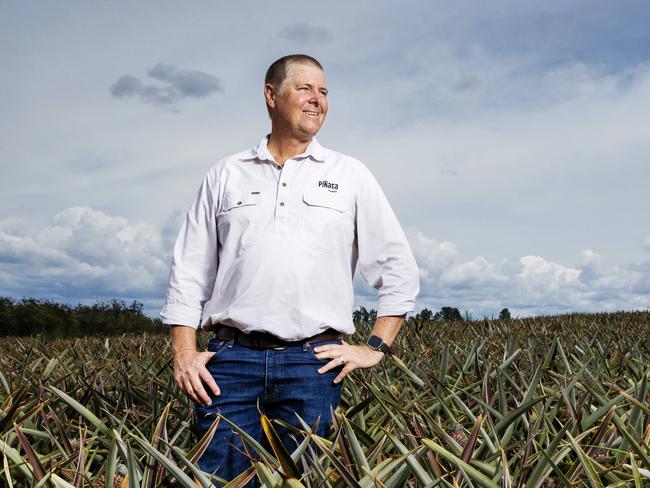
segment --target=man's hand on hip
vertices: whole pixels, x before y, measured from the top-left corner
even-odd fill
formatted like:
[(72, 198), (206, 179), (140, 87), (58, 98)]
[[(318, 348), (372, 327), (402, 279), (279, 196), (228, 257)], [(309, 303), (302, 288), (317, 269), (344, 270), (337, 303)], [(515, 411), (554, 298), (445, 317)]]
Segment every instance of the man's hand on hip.
[(206, 365), (215, 352), (197, 352), (196, 347), (196, 331), (194, 327), (181, 325), (171, 325), (170, 330), (174, 358), (173, 365), (175, 382), (182, 391), (189, 396), (192, 401), (206, 406), (211, 404), (211, 400), (204, 387), (202, 381), (210, 388), (215, 395), (220, 395), (220, 391), (215, 381), (206, 367)]
[[(342, 345), (334, 344), (326, 344), (314, 348), (317, 357), (321, 359), (332, 359), (317, 371), (323, 373), (333, 368), (343, 365), (344, 366), (333, 382), (338, 383), (348, 374), (355, 369), (360, 368), (369, 368), (379, 363), (384, 356), (383, 352), (375, 350), (366, 345), (351, 345), (343, 341)], [(372, 334), (376, 335), (389, 345), (393, 342), (400, 328), (404, 322), (405, 314), (394, 316), (381, 316), (377, 319), (373, 328)]]
[(173, 361), (175, 382), (184, 393), (188, 395), (193, 402), (202, 404), (207, 406), (211, 404), (210, 398), (204, 387), (202, 381), (206, 384), (215, 395), (220, 395), (220, 390), (214, 379), (206, 367), (206, 365), (215, 352), (199, 352), (195, 350), (189, 349), (175, 352)]
[(357, 368), (369, 368), (379, 363), (384, 356), (383, 352), (374, 350), (366, 345), (350, 345), (343, 341), (342, 345), (336, 344), (326, 344), (314, 348), (314, 352), (319, 359), (332, 359), (317, 371), (321, 374), (342, 365), (344, 366), (335, 379), (333, 383), (338, 383), (344, 379), (344, 377)]

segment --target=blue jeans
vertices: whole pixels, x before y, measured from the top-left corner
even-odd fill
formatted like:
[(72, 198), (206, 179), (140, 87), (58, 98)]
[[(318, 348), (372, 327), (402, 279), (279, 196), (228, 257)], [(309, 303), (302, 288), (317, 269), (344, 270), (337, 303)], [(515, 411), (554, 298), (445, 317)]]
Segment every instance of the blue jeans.
[[(214, 396), (208, 389), (212, 402), (211, 406), (195, 405), (195, 432), (198, 439), (207, 431), (219, 413), (244, 430), (271, 452), (262, 430), (258, 408), (270, 419), (280, 419), (302, 429), (296, 413), (312, 427), (320, 416), (317, 434), (325, 438), (330, 434), (331, 424), (330, 408), (335, 409), (340, 402), (341, 384), (332, 383), (342, 367), (336, 367), (321, 375), (316, 371), (330, 360), (317, 358), (312, 348), (322, 344), (341, 343), (340, 339), (313, 342), (281, 349), (252, 349), (237, 344), (234, 339), (224, 341), (212, 338), (207, 349), (216, 353), (206, 365), (221, 390), (220, 396)], [(198, 463), (201, 469), (229, 481), (251, 466), (251, 462), (238, 451), (245, 451), (240, 438), (225, 421), (221, 420), (209, 446)], [(289, 431), (273, 424), (289, 452), (294, 451), (303, 436), (293, 437)]]

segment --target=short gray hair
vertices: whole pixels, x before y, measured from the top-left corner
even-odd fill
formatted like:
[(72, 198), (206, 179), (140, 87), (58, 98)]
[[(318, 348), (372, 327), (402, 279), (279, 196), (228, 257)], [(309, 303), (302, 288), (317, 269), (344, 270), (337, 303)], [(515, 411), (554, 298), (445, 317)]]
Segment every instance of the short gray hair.
[(310, 64), (324, 71), (322, 65), (314, 58), (308, 55), (302, 54), (292, 54), (280, 58), (271, 64), (266, 73), (265, 78), (265, 84), (270, 84), (277, 90), (278, 90), (286, 78), (289, 66), (293, 64)]

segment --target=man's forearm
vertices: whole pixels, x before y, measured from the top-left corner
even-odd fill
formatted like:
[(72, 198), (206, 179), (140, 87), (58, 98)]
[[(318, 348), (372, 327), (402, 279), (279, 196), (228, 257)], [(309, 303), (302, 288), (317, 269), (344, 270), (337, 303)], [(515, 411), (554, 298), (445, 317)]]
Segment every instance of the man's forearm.
[(390, 346), (393, 342), (404, 322), (405, 314), (400, 316), (384, 316), (378, 317), (374, 325), (372, 334), (381, 338), (384, 342)]
[(172, 350), (175, 355), (182, 351), (196, 351), (196, 329), (190, 326), (176, 325), (171, 325), (170, 330), (172, 346)]

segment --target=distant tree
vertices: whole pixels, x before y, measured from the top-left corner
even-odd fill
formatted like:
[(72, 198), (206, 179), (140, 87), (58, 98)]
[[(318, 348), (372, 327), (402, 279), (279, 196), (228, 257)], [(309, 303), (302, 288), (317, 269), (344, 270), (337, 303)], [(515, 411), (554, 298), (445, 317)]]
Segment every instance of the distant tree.
[(377, 318), (377, 311), (374, 309), (367, 310), (364, 306), (360, 306), (353, 311), (353, 322), (371, 323), (371, 324), (375, 322)]
[(377, 318), (377, 312), (376, 310), (371, 308), (368, 312), (368, 322), (372, 324), (373, 324), (376, 322)]
[(362, 306), (359, 306), (358, 308), (353, 311), (353, 320), (355, 323), (362, 322), (367, 322), (368, 320), (368, 312), (366, 308)]
[(440, 321), (463, 321), (463, 318), (458, 308), (445, 306), (441, 308), (441, 310), (434, 315), (433, 319)]
[(0, 297), (0, 336), (9, 335), (17, 335), (19, 332), (19, 324), (14, 312), (14, 302), (11, 298), (5, 297)]
[(499, 316), (499, 320), (510, 320), (512, 319), (511, 314), (508, 308), (503, 308), (500, 313)]
[(423, 322), (427, 322), (432, 320), (434, 315), (432, 311), (428, 308), (424, 308), (417, 314), (416, 315), (416, 319), (419, 321)]
[(143, 315), (143, 303), (134, 300), (130, 306), (129, 308), (129, 312), (134, 315), (137, 316)]

